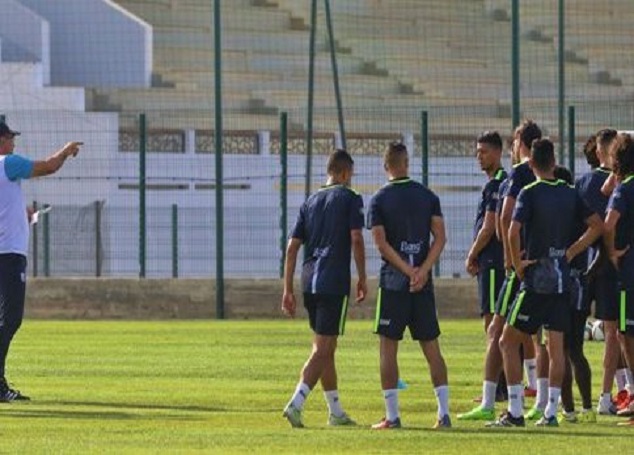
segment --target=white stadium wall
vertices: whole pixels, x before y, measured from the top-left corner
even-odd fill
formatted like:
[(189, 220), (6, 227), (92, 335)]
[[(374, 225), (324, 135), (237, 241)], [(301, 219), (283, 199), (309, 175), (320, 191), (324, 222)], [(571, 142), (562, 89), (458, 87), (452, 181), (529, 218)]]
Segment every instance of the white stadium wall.
[(152, 29), (150, 25), (108, 0), (19, 0), (22, 4), (50, 22), (51, 48), (51, 84), (65, 86), (100, 87), (148, 87), (151, 83), (153, 53), (152, 48)]
[(2, 52), (0, 56), (0, 62), (22, 62), (39, 63), (42, 69), (41, 74), (43, 84), (47, 86), (50, 82), (50, 31), (48, 22), (30, 9), (15, 0), (1, 0), (2, 11), (0, 15), (0, 38), (2, 38)]

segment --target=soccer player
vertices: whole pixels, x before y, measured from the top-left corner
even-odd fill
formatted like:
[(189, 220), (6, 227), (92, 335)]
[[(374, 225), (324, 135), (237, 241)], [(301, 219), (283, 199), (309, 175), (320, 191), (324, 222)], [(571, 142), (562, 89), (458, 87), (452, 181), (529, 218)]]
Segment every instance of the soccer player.
[(356, 302), (364, 301), (367, 291), (364, 242), (362, 232), (364, 226), (363, 203), (361, 196), (350, 187), (353, 170), (353, 160), (345, 150), (338, 150), (329, 156), (327, 167), (328, 179), (325, 186), (308, 198), (301, 208), (287, 247), (284, 274), (284, 290), (282, 300), (282, 309), (289, 317), (296, 314), (296, 300), (293, 287), (293, 278), (299, 249), (303, 243), (305, 253), (301, 279), (305, 306), (309, 316), (309, 324), (314, 334), (312, 353), (303, 367), (298, 385), (283, 413), (293, 428), (303, 427), (301, 414), (305, 400), (318, 381), (320, 381), (329, 410), (328, 424), (335, 426), (356, 424), (343, 410), (338, 396), (335, 357), (338, 336), (343, 335), (351, 283), (350, 260), (352, 250), (358, 276), (356, 288)]
[[(619, 364), (620, 354), (619, 342), (617, 338), (618, 302), (618, 284), (615, 270), (609, 261), (600, 261), (600, 265), (593, 268), (588, 288), (588, 298), (595, 301), (595, 318), (604, 321), (605, 341), (603, 363), (602, 391), (597, 408), (597, 413), (604, 415), (614, 415), (617, 411), (611, 400), (611, 393), (613, 380)], [(618, 133), (612, 129), (603, 129), (596, 134), (596, 155), (599, 165), (578, 179), (576, 186), (579, 193), (587, 206), (603, 219), (605, 217), (609, 194), (605, 195), (602, 190), (611, 172), (610, 165), (610, 150)], [(599, 254), (600, 242), (591, 249), (592, 259)]]
[(380, 364), (381, 382), (387, 415), (372, 429), (392, 429), (401, 427), (398, 399), (397, 381), (399, 376), (397, 357), (398, 345), (407, 326), (413, 339), (417, 340), (428, 363), (438, 405), (438, 419), (433, 428), (451, 427), (448, 405), (448, 390), (447, 370), (438, 341), (440, 332), (436, 311), (431, 272), (443, 249), (446, 241), (445, 230), (439, 198), (429, 189), (408, 177), (408, 151), (402, 143), (391, 143), (384, 156), (384, 167), (389, 180), (371, 199), (368, 214), (368, 226), (372, 231), (374, 242), (382, 258), (374, 330), (380, 337)]
[[(543, 416), (536, 422), (537, 426), (558, 426), (556, 414), (564, 371), (564, 357), (563, 336), (570, 326), (570, 273), (568, 263), (601, 235), (602, 227), (601, 219), (587, 208), (574, 189), (565, 183), (554, 178), (555, 162), (553, 143), (546, 138), (533, 141), (529, 163), (537, 179), (534, 183), (524, 187), (518, 196), (508, 236), (509, 245), (514, 268), (521, 281), (520, 291), (512, 305), (500, 341), (509, 391), (509, 402), (508, 411), (490, 426), (525, 426), (522, 410), (522, 377), (519, 347), (525, 334), (535, 334), (542, 325), (548, 331), (549, 373), (548, 403)], [(589, 226), (579, 238), (575, 238), (576, 222), (580, 217)], [(525, 260), (521, 256), (521, 236), (524, 228)]]
[(14, 154), (15, 138), (21, 134), (10, 129), (3, 121), (0, 125), (0, 401), (7, 402), (18, 400), (29, 400), (29, 397), (9, 387), (5, 374), (6, 360), (10, 345), (23, 320), (26, 286), (26, 269), (29, 239), (29, 228), (28, 213), (21, 187), (21, 180), (50, 175), (58, 171), (69, 157), (76, 156), (82, 143), (78, 142), (70, 142), (44, 160), (33, 160)]
[[(584, 254), (579, 254), (570, 263), (571, 276), (570, 299), (571, 308), (570, 317), (570, 329), (564, 336), (564, 345), (566, 358), (564, 379), (562, 383), (561, 398), (563, 410), (563, 418), (570, 423), (575, 423), (579, 421), (588, 422), (596, 422), (596, 414), (592, 408), (591, 385), (591, 372), (589, 364), (583, 350), (584, 334), (587, 318), (590, 312), (590, 303), (587, 292), (586, 273), (589, 262), (588, 260), (591, 248)], [(581, 396), (583, 409), (578, 417), (575, 411), (574, 400), (572, 390), (572, 370)], [(561, 180), (570, 185), (574, 184), (572, 175), (569, 170), (563, 167), (557, 166), (554, 174), (556, 179)], [(581, 235), (585, 229), (585, 225), (580, 221), (577, 225), (576, 237)], [(588, 158), (588, 163), (592, 166), (594, 161)], [(588, 151), (587, 156), (592, 152)]]
[[(495, 313), (487, 332), (487, 350), (485, 358), (483, 389), (480, 405), (468, 412), (458, 415), (458, 420), (495, 420), (495, 408), (496, 394), (503, 369), (503, 360), (499, 345), (499, 341), (504, 325), (508, 310), (519, 287), (519, 280), (512, 268), (510, 256), (505, 246), (504, 251), (505, 267), (507, 274), (496, 301)], [(528, 160), (530, 156), (530, 143), (541, 136), (541, 130), (534, 122), (527, 120), (515, 129), (512, 149), (514, 165), (509, 176), (501, 185), (508, 187), (500, 195), (498, 206), (500, 214), (496, 219), (497, 229), (503, 244), (508, 243), (503, 234), (508, 231), (502, 218), (503, 209), (509, 210), (509, 203), (514, 207), (516, 198), (521, 188), (534, 180), (534, 176), (528, 164)], [(528, 335), (524, 341), (523, 346), (529, 347), (523, 351), (532, 362), (526, 362), (527, 370), (531, 376), (535, 374), (534, 353), (531, 340)], [(510, 202), (505, 199), (511, 197)]]
[[(634, 369), (634, 304), (632, 298), (634, 287), (634, 254), (632, 233), (634, 232), (634, 139), (628, 134), (619, 135), (613, 150), (613, 171), (619, 183), (610, 198), (607, 209), (604, 240), (611, 263), (618, 270), (619, 288), (619, 313), (618, 328), (621, 334), (620, 341), (630, 370)], [(634, 402), (630, 401), (624, 409), (619, 411), (619, 415), (634, 415)]]
[(498, 132), (485, 131), (476, 140), (476, 156), (482, 170), (486, 173), (488, 180), (484, 186), (481, 195), (474, 225), (474, 239), (466, 258), (465, 267), (468, 273), (473, 276), (477, 276), (479, 292), (480, 313), (484, 323), (484, 329), (486, 333), (495, 312), (495, 303), (504, 278), (504, 262), (502, 245), (495, 234), (495, 214), (499, 193), (500, 184), (508, 176), (501, 165), (502, 147), (502, 140)]

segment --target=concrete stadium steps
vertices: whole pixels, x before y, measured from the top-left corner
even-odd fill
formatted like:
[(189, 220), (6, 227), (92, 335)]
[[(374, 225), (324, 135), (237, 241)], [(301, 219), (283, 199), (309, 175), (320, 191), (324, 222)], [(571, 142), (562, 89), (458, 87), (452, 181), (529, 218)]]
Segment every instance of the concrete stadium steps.
[[(307, 79), (307, 70), (310, 58), (305, 54), (284, 54), (246, 51), (235, 51), (223, 50), (223, 70), (230, 72), (238, 71), (281, 75), (302, 75)], [(169, 81), (172, 73), (179, 73), (183, 75), (189, 72), (213, 71), (213, 52), (206, 50), (178, 49), (165, 46), (161, 55), (155, 57), (155, 66), (161, 68), (161, 72)], [(364, 60), (356, 56), (343, 54), (338, 56), (338, 68), (341, 74), (356, 74), (364, 72)], [(316, 56), (315, 64), (316, 74), (331, 74), (331, 62), (329, 54), (321, 53)]]
[[(214, 109), (200, 110), (189, 109), (185, 110), (172, 110), (162, 109), (157, 111), (146, 110), (148, 127), (152, 129), (160, 129), (164, 128), (186, 130), (210, 131), (215, 129)], [(226, 131), (254, 131), (261, 130), (278, 131), (280, 122), (279, 116), (275, 115), (252, 114), (240, 112), (224, 112), (223, 117), (223, 124)], [(138, 117), (130, 115), (121, 117), (120, 124), (121, 129), (138, 129)], [(289, 120), (289, 128), (296, 128), (301, 127)]]
[[(306, 93), (308, 85), (306, 75), (284, 75), (280, 78), (278, 74), (270, 73), (246, 72), (228, 72), (223, 73), (223, 89), (228, 90), (238, 90), (247, 87), (258, 87), (253, 90), (268, 90), (272, 89), (285, 90), (302, 90)], [(366, 93), (397, 94), (400, 90), (400, 85), (392, 79), (383, 77), (354, 74), (346, 74), (341, 76), (339, 82), (342, 92), (346, 94), (368, 94)], [(176, 88), (182, 90), (199, 90), (208, 91), (214, 89), (214, 72), (192, 72), (184, 74), (166, 73), (167, 78), (177, 81)], [(315, 87), (317, 92), (331, 92), (333, 88), (333, 80), (330, 74), (321, 74), (315, 76)]]

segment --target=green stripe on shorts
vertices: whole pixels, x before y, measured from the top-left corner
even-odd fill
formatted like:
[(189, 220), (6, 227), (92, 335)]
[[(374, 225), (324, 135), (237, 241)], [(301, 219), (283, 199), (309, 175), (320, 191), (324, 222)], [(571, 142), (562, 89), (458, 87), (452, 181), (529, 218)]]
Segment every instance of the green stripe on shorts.
[(489, 309), (492, 315), (495, 311), (496, 296), (495, 291), (495, 282), (496, 274), (494, 269), (490, 269), (489, 278), (489, 304), (490, 308)]
[(374, 331), (377, 332), (379, 327), (380, 316), (381, 312), (381, 300), (382, 290), (379, 286), (377, 293), (377, 299), (375, 316)]
[(520, 309), (522, 303), (526, 293), (526, 291), (521, 291), (519, 295), (509, 321), (509, 324), (513, 326), (514, 324)]
[(339, 324), (339, 335), (343, 335), (344, 334), (346, 318), (347, 314), (348, 300), (348, 296), (345, 296), (343, 300), (342, 307)]
[(501, 316), (505, 316), (508, 310), (508, 306), (510, 299), (512, 291), (515, 278), (515, 272), (511, 272), (508, 279), (506, 288), (505, 289), (501, 307), (500, 312)]
[(627, 294), (625, 290), (621, 290), (620, 293), (620, 328), (619, 328), (621, 332), (625, 332), (626, 330), (626, 308)]

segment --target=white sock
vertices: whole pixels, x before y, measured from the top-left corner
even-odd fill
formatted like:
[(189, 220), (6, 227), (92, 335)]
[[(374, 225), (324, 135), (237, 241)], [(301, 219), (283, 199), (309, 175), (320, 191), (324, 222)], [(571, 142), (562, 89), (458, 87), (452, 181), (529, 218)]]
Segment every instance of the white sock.
[(304, 403), (311, 391), (310, 387), (306, 384), (300, 381), (290, 401), (290, 404), (297, 409), (301, 410)]
[(524, 362), (524, 371), (525, 369), (528, 384), (528, 388), (536, 390), (537, 386), (537, 378), (536, 361), (535, 357), (530, 359), (525, 359)]
[(398, 389), (387, 389), (383, 391), (386, 409), (386, 420), (393, 421), (399, 418), (398, 393)]
[(548, 387), (548, 403), (544, 411), (544, 416), (548, 418), (553, 417), (551, 416), (556, 416), (559, 400), (561, 393), (561, 387)]
[(449, 407), (448, 403), (449, 395), (449, 390), (448, 385), (442, 385), (444, 386), (439, 386), (434, 389), (437, 401), (438, 407), (438, 418), (440, 419), (445, 416), (449, 414)]
[(621, 368), (623, 369), (618, 369), (615, 374), (615, 380), (616, 386), (618, 391), (624, 390), (626, 388), (627, 380), (627, 368)]
[(508, 391), (508, 410), (510, 414), (514, 417), (521, 417), (523, 414), (523, 396), (524, 388), (522, 384), (515, 385), (510, 385), (507, 387)]
[(608, 391), (607, 393), (601, 393), (599, 404), (604, 406), (609, 407), (611, 404), (611, 395)]
[(483, 389), (481, 406), (486, 409), (494, 409), (495, 405), (495, 399), (497, 386), (497, 382), (487, 381), (485, 380), (483, 383)]
[(628, 386), (633, 390), (630, 391), (634, 391), (634, 376), (629, 368), (626, 368), (626, 382)]
[(330, 414), (340, 417), (344, 414), (339, 398), (338, 391), (336, 390), (329, 391), (324, 391), (324, 396), (327, 402)]
[(537, 378), (537, 392), (535, 404), (535, 407), (543, 411), (547, 407), (549, 397), (548, 393), (548, 387), (549, 383), (548, 378)]

